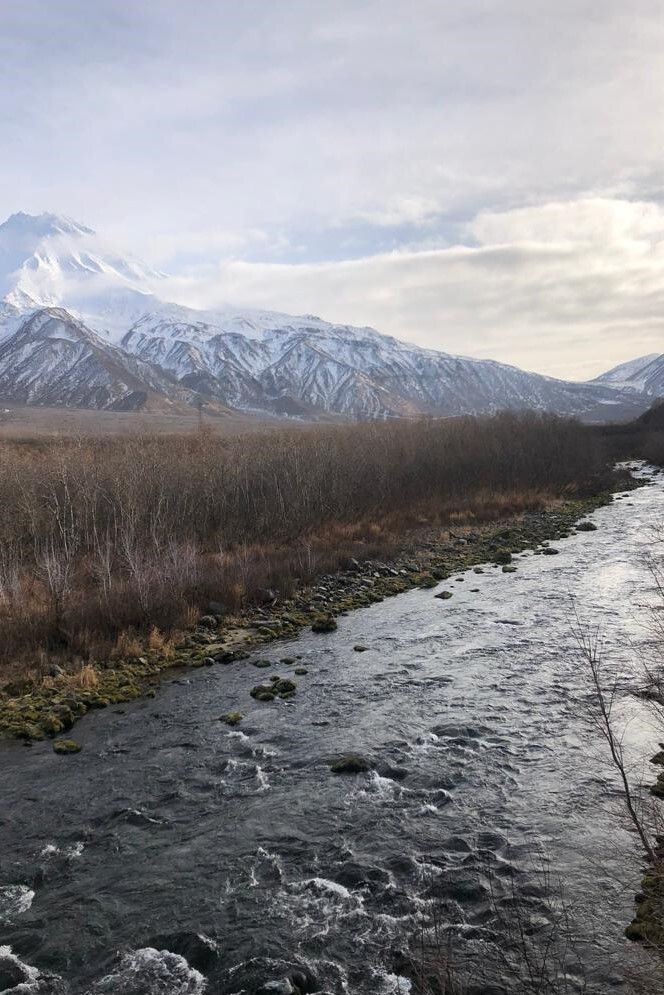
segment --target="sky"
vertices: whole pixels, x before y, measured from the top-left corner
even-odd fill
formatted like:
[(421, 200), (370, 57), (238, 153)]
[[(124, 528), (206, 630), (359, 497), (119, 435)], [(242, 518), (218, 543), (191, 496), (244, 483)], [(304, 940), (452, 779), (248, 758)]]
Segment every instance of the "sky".
[(50, 211), (70, 215), (169, 274), (170, 297), (193, 306), (265, 307), (373, 327), (421, 345), (506, 362), (558, 376), (582, 380), (624, 360), (664, 349), (664, 7), (657, 0), (241, 0), (0, 0), (0, 214)]

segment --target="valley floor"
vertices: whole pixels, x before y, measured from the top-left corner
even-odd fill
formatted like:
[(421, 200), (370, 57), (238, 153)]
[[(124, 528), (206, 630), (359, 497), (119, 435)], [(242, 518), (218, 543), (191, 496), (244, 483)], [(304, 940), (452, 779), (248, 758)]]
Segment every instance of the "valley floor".
[[(185, 435), (194, 433), (200, 428), (197, 412), (171, 414), (148, 412), (97, 411), (85, 409), (39, 406), (17, 406), (0, 400), (0, 439), (26, 440), (57, 437), (139, 435)], [(216, 435), (236, 436), (240, 434), (282, 429), (286, 423), (289, 428), (306, 427), (309, 423), (293, 420), (285, 423), (284, 419), (272, 418), (268, 415), (244, 415), (214, 416), (204, 413), (202, 423), (206, 430)]]
[[(644, 703), (632, 693), (639, 681), (633, 658), (643, 640), (644, 544), (661, 511), (662, 478), (655, 472), (651, 486), (546, 507), (483, 526), (411, 530), (394, 555), (351, 563), (276, 604), (226, 617), (212, 604), (169, 660), (155, 651), (145, 659), (53, 678), (23, 697), (36, 717), (73, 720), (73, 712), (158, 692), (159, 701), (142, 700), (87, 716), (74, 731), (76, 757), (54, 756), (48, 738), (27, 748), (1, 743), (6, 798), (13, 816), (0, 824), (2, 850), (13, 854), (0, 879), (0, 910), (7, 916), (0, 969), (38, 973), (44, 994), (152, 990), (157, 977), (168, 990), (215, 991), (324, 991), (362, 995), (569, 991), (630, 995), (661, 992), (661, 967), (624, 936), (640, 874), (633, 833), (616, 818), (621, 802), (605, 747), (588, 711), (588, 681), (570, 629), (571, 598), (583, 618), (603, 627), (607, 654), (618, 669), (635, 677), (619, 696), (630, 717), (626, 747), (647, 764), (654, 738)], [(182, 668), (158, 690), (159, 677), (171, 667)], [(449, 951), (457, 974), (446, 983)]]
[(354, 560), (348, 569), (320, 577), (317, 582), (267, 606), (232, 615), (224, 613), (222, 606), (212, 602), (207, 613), (200, 616), (191, 632), (176, 645), (157, 637), (136, 648), (136, 655), (71, 672), (55, 667), (47, 677), (16, 676), (0, 689), (0, 734), (31, 741), (61, 734), (87, 711), (147, 695), (154, 696), (161, 677), (177, 668), (229, 664), (275, 639), (291, 639), (307, 626), (322, 633), (336, 629), (335, 617), (417, 587), (430, 589), (450, 578), (449, 587), (435, 596), (445, 601), (454, 597), (455, 584), (464, 578), (452, 578), (452, 574), (474, 567), (478, 574), (494, 569), (509, 574), (518, 570), (512, 556), (530, 548), (540, 555), (554, 555), (557, 551), (549, 543), (591, 525), (578, 522), (589, 512), (613, 499), (607, 493), (579, 500), (550, 502), (550, 507), (478, 527), (460, 527), (451, 531), (429, 527), (413, 530), (401, 537), (398, 548), (387, 560)]

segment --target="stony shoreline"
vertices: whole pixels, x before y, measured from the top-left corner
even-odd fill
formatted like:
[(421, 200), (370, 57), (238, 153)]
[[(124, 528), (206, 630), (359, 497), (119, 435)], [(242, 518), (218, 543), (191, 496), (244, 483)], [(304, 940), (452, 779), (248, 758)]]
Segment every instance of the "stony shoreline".
[[(556, 553), (550, 542), (567, 537), (575, 530), (594, 529), (593, 524), (580, 522), (588, 513), (613, 501), (610, 492), (584, 499), (569, 501), (549, 510), (529, 512), (519, 518), (474, 528), (455, 529), (442, 539), (440, 529), (405, 538), (406, 551), (387, 563), (374, 561), (353, 561), (345, 571), (321, 577), (315, 585), (298, 591), (292, 598), (276, 602), (267, 609), (252, 609), (242, 615), (226, 616), (221, 605), (210, 605), (208, 613), (201, 616), (197, 628), (177, 648), (175, 655), (169, 658), (153, 654), (95, 667), (88, 687), (76, 684), (65, 674), (46, 679), (41, 683), (4, 688), (0, 693), (0, 735), (29, 742), (59, 735), (72, 727), (77, 719), (91, 710), (156, 694), (157, 685), (167, 672), (179, 668), (232, 664), (267, 642), (294, 637), (307, 626), (321, 632), (336, 629), (335, 617), (415, 588), (433, 588), (453, 574), (472, 569), (500, 569), (507, 574), (517, 570), (511, 556), (532, 548), (539, 556)], [(626, 484), (622, 481), (624, 491), (638, 485), (637, 480)], [(454, 594), (443, 591), (436, 597), (449, 598)]]

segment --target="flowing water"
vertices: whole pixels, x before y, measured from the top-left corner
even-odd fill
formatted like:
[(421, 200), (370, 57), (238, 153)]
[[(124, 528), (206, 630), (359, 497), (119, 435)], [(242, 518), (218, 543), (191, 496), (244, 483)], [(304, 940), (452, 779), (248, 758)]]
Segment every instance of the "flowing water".
[[(49, 742), (0, 747), (0, 992), (149, 994), (291, 992), (291, 978), (303, 991), (377, 995), (411, 991), (402, 954), (410, 938), (436, 921), (455, 949), (490, 968), (495, 952), (513, 949), (513, 915), (526, 917), (535, 941), (567, 907), (591, 992), (625, 991), (619, 967), (629, 951), (621, 932), (632, 915), (639, 868), (630, 861), (635, 838), (619, 817), (619, 788), (588, 712), (588, 680), (571, 631), (574, 615), (602, 627), (606, 656), (629, 675), (649, 636), (644, 624), (649, 581), (643, 558), (662, 510), (663, 482), (655, 481), (593, 514), (598, 530), (557, 542), (559, 556), (520, 555), (516, 574), (488, 567), (440, 584), (454, 593), (443, 602), (430, 590), (415, 590), (341, 618), (338, 632), (270, 645), (273, 670), (256, 670), (250, 660), (181, 675), (150, 699), (90, 714), (75, 727), (84, 751), (75, 756), (56, 757)], [(307, 670), (292, 701), (255, 702), (247, 692), (272, 673), (293, 676), (279, 658), (297, 655)], [(657, 736), (636, 705), (629, 705), (629, 739), (635, 755), (653, 753)], [(331, 774), (329, 760), (350, 751), (367, 756), (377, 769), (356, 775)], [(571, 991), (583, 985), (577, 962), (560, 965)], [(512, 991), (511, 982), (497, 969), (494, 987), (483, 981), (476, 992)], [(246, 713), (240, 729), (229, 729), (218, 717), (232, 708)]]

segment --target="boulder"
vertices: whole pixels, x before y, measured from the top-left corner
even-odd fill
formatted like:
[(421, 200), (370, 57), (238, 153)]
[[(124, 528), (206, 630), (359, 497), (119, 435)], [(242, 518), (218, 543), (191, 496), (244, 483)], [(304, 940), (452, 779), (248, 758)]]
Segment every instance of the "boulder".
[(337, 623), (334, 617), (328, 614), (329, 615), (320, 616), (315, 619), (311, 627), (312, 632), (319, 633), (327, 633), (335, 631), (337, 628)]
[(278, 678), (272, 685), (272, 690), (274, 694), (281, 696), (294, 693), (296, 691), (297, 687), (296, 683), (289, 679), (284, 679)]
[(237, 711), (232, 711), (224, 714), (220, 716), (220, 720), (230, 726), (235, 726), (239, 724), (242, 720), (244, 718), (243, 714)]
[(65, 755), (79, 753), (82, 748), (78, 742), (72, 739), (62, 739), (53, 741), (53, 749), (56, 754)]
[(218, 622), (217, 616), (210, 614), (208, 614), (201, 617), (198, 621), (198, 626), (205, 629), (216, 629)]
[(333, 773), (340, 774), (348, 773), (353, 774), (366, 772), (372, 769), (372, 764), (363, 756), (356, 754), (346, 754), (333, 761), (330, 765), (330, 769)]
[(251, 688), (250, 694), (255, 700), (262, 701), (270, 701), (274, 700), (275, 695), (270, 685), (258, 685)]

